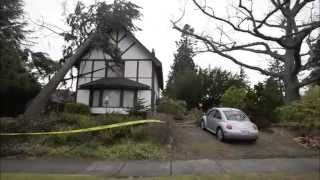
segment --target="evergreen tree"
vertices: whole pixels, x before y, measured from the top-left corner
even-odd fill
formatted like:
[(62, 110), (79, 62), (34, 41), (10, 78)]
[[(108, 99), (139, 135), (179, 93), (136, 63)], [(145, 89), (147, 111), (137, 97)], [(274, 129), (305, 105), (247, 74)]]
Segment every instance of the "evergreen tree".
[[(183, 76), (184, 74), (188, 74), (189, 76), (194, 75), (195, 75), (196, 70), (195, 68), (195, 64), (193, 60), (194, 54), (194, 47), (195, 42), (189, 37), (184, 33), (181, 34), (181, 38), (180, 40), (176, 42), (177, 48), (177, 52), (174, 56), (174, 62), (172, 66), (171, 67), (171, 71), (168, 78), (167, 85), (165, 90), (165, 94), (171, 97), (175, 98), (177, 93), (174, 87), (176, 87), (176, 82), (179, 77), (179, 76)], [(195, 30), (191, 29), (188, 25), (184, 25), (184, 29), (189, 32), (193, 32)]]
[(148, 110), (149, 111), (150, 111), (150, 107), (145, 105), (147, 101), (142, 98), (137, 98), (137, 100), (132, 108), (130, 108), (128, 112), (130, 115), (137, 116), (141, 116), (142, 118), (146, 118)]
[(29, 32), (25, 30), (26, 22), (22, 20), (23, 10), (23, 2), (20, 0), (1, 0), (0, 3), (0, 100), (0, 116), (15, 116), (23, 112), (27, 104), (39, 91), (41, 87), (38, 79), (48, 78), (57, 68), (57, 63), (48, 58), (47, 55), (41, 52), (34, 52), (28, 49), (22, 49), (21, 45), (26, 43), (26, 39), (25, 35)]
[(26, 23), (20, 20), (23, 13), (22, 4), (21, 0), (4, 0), (0, 2), (0, 85), (0, 116), (14, 116), (19, 113), (23, 112), (25, 104), (40, 90), (40, 86), (36, 79), (24, 68), (24, 54), (20, 47), (21, 41), (25, 40), (25, 33), (24, 28)]
[(221, 98), (222, 96), (228, 88), (232, 87), (239, 88), (247, 88), (247, 83), (245, 79), (245, 74), (242, 78), (241, 75), (233, 74), (232, 73), (225, 70), (221, 70), (220, 68), (216, 68), (212, 69), (208, 69), (200, 70), (199, 73), (200, 78), (202, 83), (201, 88), (199, 87), (202, 91), (201, 100), (202, 105), (203, 103), (203, 108), (206, 109), (210, 108), (214, 106), (219, 106), (221, 103)]

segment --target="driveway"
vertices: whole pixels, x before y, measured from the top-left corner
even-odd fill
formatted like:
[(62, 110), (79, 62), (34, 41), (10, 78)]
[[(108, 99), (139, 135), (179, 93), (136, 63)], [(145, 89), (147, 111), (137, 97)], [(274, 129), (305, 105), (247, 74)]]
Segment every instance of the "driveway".
[(273, 129), (273, 132), (268, 132), (262, 131), (259, 135), (259, 139), (255, 143), (236, 141), (223, 143), (217, 140), (214, 134), (207, 131), (205, 131), (194, 125), (180, 126), (176, 124), (175, 133), (175, 146), (173, 158), (178, 160), (203, 159), (245, 159), (268, 158), (286, 157), (291, 158), (303, 157), (318, 156), (318, 152), (304, 148), (293, 141), (293, 135), (285, 129)]

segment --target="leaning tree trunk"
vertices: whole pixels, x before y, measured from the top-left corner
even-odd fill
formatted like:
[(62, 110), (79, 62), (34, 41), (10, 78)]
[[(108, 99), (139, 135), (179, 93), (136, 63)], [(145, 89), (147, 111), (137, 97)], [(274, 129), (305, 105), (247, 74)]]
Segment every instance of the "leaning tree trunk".
[(42, 111), (50, 98), (51, 95), (56, 89), (59, 84), (65, 76), (66, 74), (72, 67), (76, 62), (81, 57), (83, 53), (88, 47), (93, 38), (91, 35), (83, 44), (83, 45), (78, 48), (75, 54), (66, 60), (66, 61), (58, 71), (49, 82), (40, 92), (32, 101), (30, 105), (27, 108), (24, 114), (24, 117), (28, 119), (33, 118), (39, 116)]

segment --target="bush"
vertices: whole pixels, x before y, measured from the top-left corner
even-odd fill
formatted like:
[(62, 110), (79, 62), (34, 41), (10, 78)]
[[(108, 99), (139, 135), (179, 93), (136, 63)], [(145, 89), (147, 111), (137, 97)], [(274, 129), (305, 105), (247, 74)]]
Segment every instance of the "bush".
[(296, 122), (301, 127), (309, 129), (318, 128), (320, 128), (320, 86), (316, 86), (314, 87), (309, 89), (303, 97), (299, 100), (288, 105), (284, 106), (281, 107), (277, 109), (278, 117), (279, 117), (281, 121), (288, 122)]
[(128, 112), (130, 116), (132, 116), (141, 117), (145, 119), (147, 116), (147, 112), (150, 111), (150, 107), (145, 105), (146, 101), (142, 98), (138, 98), (136, 103), (135, 104), (133, 108), (130, 108)]
[(191, 109), (188, 113), (187, 118), (187, 119), (192, 121), (199, 125), (200, 125), (200, 120), (203, 114), (204, 113), (200, 110), (196, 108)]
[(79, 114), (88, 115), (90, 114), (90, 110), (89, 106), (86, 105), (81, 103), (66, 103), (64, 107), (64, 112), (70, 113), (74, 113)]
[(277, 82), (273, 78), (269, 78), (265, 83), (259, 83), (255, 85), (253, 89), (248, 88), (247, 90), (243, 88), (230, 87), (224, 94), (221, 99), (223, 106), (233, 107), (237, 108), (242, 109), (259, 128), (265, 128), (269, 127), (272, 123), (279, 122), (275, 112), (276, 108), (283, 104), (282, 99), (282, 95), (279, 87)]
[(157, 112), (163, 113), (167, 113), (173, 115), (175, 119), (180, 120), (184, 119), (184, 116), (187, 110), (186, 105), (186, 104), (184, 101), (176, 100), (171, 99), (167, 97), (162, 97), (159, 102), (159, 104), (157, 107)]
[(245, 107), (245, 103), (246, 91), (244, 88), (240, 88), (232, 86), (233, 87), (228, 88), (226, 92), (223, 95), (221, 99), (222, 105), (226, 107), (230, 107), (242, 109)]

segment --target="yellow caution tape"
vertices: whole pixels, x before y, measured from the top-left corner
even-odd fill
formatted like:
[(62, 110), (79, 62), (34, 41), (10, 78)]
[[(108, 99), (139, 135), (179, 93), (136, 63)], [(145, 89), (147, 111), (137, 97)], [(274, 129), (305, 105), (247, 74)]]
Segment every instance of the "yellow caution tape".
[(28, 135), (49, 135), (66, 134), (70, 134), (88, 132), (98, 131), (102, 130), (115, 128), (119, 127), (135, 125), (139, 124), (152, 123), (163, 123), (163, 121), (157, 120), (139, 120), (137, 121), (132, 121), (120, 123), (118, 123), (107, 125), (98, 126), (89, 128), (72, 130), (62, 131), (43, 132), (24, 133), (0, 133), (0, 136), (11, 136)]

